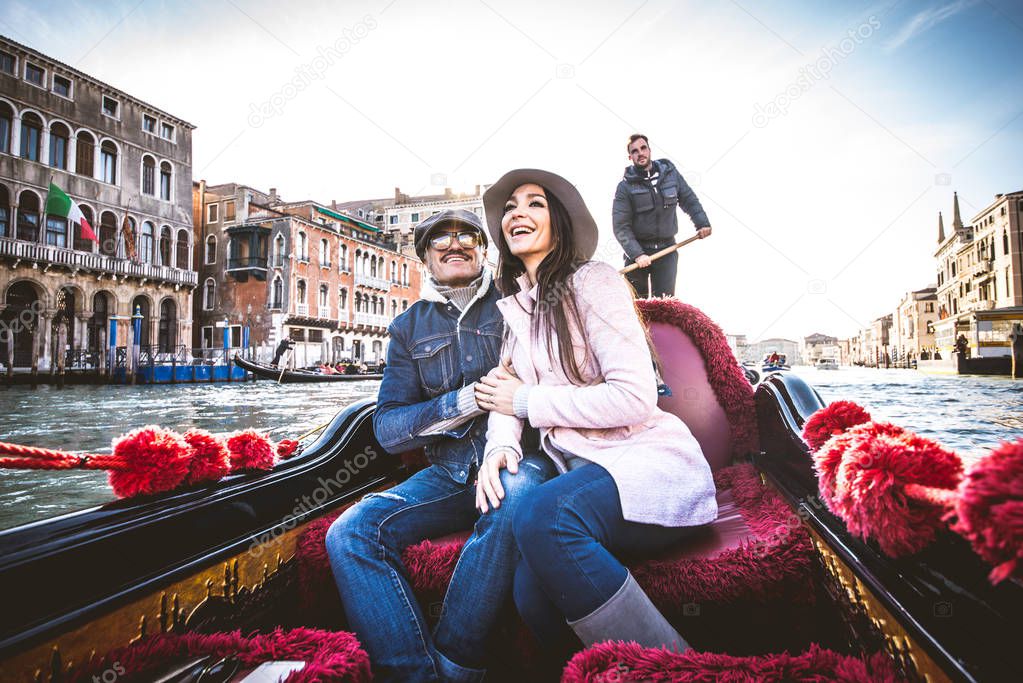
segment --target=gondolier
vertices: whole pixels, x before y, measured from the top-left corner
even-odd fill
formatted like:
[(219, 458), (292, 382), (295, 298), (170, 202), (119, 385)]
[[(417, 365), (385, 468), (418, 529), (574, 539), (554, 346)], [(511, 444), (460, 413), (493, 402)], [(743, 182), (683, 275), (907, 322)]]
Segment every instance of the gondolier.
[(697, 229), (697, 235), (702, 238), (711, 235), (710, 222), (695, 194), (672, 163), (666, 159), (653, 160), (646, 135), (637, 133), (630, 136), (627, 149), (632, 165), (626, 168), (623, 179), (618, 184), (613, 205), (612, 218), (615, 237), (624, 249), (626, 266), (636, 263), (639, 267), (626, 275), (640, 298), (674, 295), (677, 271), (678, 253), (673, 252), (653, 261), (649, 256), (674, 244), (678, 226), (676, 208), (680, 207), (687, 213)]

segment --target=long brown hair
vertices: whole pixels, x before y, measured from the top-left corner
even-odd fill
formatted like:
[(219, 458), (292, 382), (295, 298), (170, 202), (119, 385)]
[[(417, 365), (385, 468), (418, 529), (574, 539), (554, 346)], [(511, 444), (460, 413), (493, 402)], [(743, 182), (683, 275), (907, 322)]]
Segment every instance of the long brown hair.
[[(570, 215), (558, 198), (543, 186), (548, 206), (552, 237), (552, 249), (538, 266), (536, 274), (537, 288), (535, 308), (532, 312), (531, 336), (534, 340), (543, 337), (550, 358), (554, 357), (552, 329), (557, 337), (557, 355), (563, 371), (570, 381), (581, 386), (584, 382), (581, 370), (575, 356), (572, 337), (573, 327), (578, 333), (584, 330), (575, 294), (570, 282), (571, 277), (584, 262), (577, 255)], [(502, 232), (498, 242), (499, 258), (497, 269), (497, 285), (505, 296), (517, 293), (520, 289), (516, 279), (526, 271), (523, 261), (512, 253)], [(587, 344), (586, 353), (590, 353), (584, 334), (581, 339)]]

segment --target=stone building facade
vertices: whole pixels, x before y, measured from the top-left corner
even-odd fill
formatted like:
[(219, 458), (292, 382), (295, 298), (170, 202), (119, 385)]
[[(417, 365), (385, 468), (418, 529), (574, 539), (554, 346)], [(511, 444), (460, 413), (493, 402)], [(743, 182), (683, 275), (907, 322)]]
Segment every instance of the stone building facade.
[(932, 359), (935, 351), (935, 333), (934, 325), (937, 320), (937, 302), (936, 287), (928, 287), (923, 289), (907, 293), (900, 302), (893, 314), (893, 320), (890, 332), (890, 341), (892, 360), (896, 365), (910, 364), (914, 361)]
[[(192, 290), (196, 287), (191, 206), (191, 124), (30, 48), (0, 36), (0, 260), (1, 330), (0, 363), (45, 369), (54, 363), (58, 338), (64, 341), (67, 362), (91, 366), (109, 358), (109, 330), (114, 329), (116, 347), (128, 345), (132, 313), (141, 313), (141, 343), (158, 353), (179, 353), (191, 338)], [(45, 212), (46, 193), (51, 180), (79, 204), (98, 237), (98, 243), (85, 238), (76, 224)], [(133, 259), (122, 228), (126, 223), (132, 236)]]
[(419, 259), (403, 252), (375, 226), (312, 200), (285, 203), (272, 188), (268, 194), (237, 183), (208, 186), (202, 181), (194, 184), (196, 240), (200, 254), (199, 292), (195, 301), (196, 347), (223, 348), (225, 328), (230, 348), (254, 347), (257, 357), (267, 361), (284, 335), (296, 342), (292, 361), (300, 367), (321, 362), (359, 361), (374, 363), (386, 357), (388, 324), (419, 298), (422, 274)]

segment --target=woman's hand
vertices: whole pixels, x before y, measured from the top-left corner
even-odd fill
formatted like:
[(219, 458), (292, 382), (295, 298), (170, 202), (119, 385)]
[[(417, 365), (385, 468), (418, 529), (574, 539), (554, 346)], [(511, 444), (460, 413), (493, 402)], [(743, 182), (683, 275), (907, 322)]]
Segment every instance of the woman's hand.
[(504, 447), (504, 449), (492, 451), (485, 459), (479, 471), (476, 486), (476, 506), (482, 514), (487, 513), (491, 506), (495, 509), (500, 507), (500, 503), (505, 494), (500, 478), (500, 470), (506, 467), (511, 474), (517, 474), (519, 458), (513, 450)]
[(475, 396), (477, 404), (481, 409), (514, 416), (513, 402), (516, 390), (523, 385), (522, 381), (515, 376), (504, 366), (497, 366), (475, 384)]

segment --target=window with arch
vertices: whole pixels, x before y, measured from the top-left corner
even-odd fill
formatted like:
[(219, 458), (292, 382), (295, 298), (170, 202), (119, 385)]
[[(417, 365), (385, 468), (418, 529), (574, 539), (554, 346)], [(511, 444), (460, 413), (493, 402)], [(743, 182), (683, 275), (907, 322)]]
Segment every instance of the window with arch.
[(33, 192), (26, 190), (19, 195), (17, 223), (16, 229), (17, 233), (17, 239), (34, 242), (39, 242), (40, 212), (40, 198)]
[(100, 253), (107, 256), (116, 256), (117, 234), (116, 217), (111, 211), (104, 211), (101, 215), (99, 229), (99, 237), (100, 241), (99, 248)]
[(205, 258), (204, 263), (207, 265), (216, 264), (217, 243), (217, 239), (214, 235), (210, 235), (206, 238), (205, 251)]
[(207, 278), (204, 285), (203, 298), (203, 306), (204, 310), (214, 310), (215, 304), (216, 284), (213, 278)]
[(398, 266), (396, 261), (392, 260), (391, 265), (390, 278), (391, 282), (397, 284), (398, 282)]
[(161, 303), (158, 336), (158, 353), (170, 353), (174, 352), (176, 344), (177, 318), (176, 305), (173, 299), (167, 298)]
[(402, 285), (406, 287), (409, 286), (408, 265), (407, 263), (402, 265), (402, 277), (401, 279)]
[(278, 234), (274, 241), (273, 263), (274, 267), (283, 267), (284, 263), (285, 249), (285, 239), (283, 234)]
[(166, 266), (170, 266), (172, 262), (172, 235), (170, 227), (165, 225), (161, 227), (159, 245), (160, 265)]
[(319, 289), (318, 312), (321, 317), (329, 317), (329, 289), (327, 284), (320, 284)]
[(11, 153), (11, 141), (14, 116), (13, 110), (6, 102), (0, 102), (0, 152), (7, 153)]
[(296, 285), (296, 290), (297, 294), (298, 304), (303, 305), (307, 303), (306, 295), (307, 293), (307, 288), (305, 280), (299, 279)]
[(397, 317), (398, 301), (392, 299), (391, 304), (391, 319)]
[(100, 157), (101, 165), (101, 178), (105, 183), (113, 184), (117, 184), (117, 149), (115, 145), (112, 141), (106, 140), (101, 145)]
[(372, 277), (378, 277), (378, 260), (375, 255), (370, 258), (370, 273)]
[(299, 232), (298, 237), (298, 257), (300, 261), (308, 262), (308, 240), (307, 235), (303, 232)]
[(356, 249), (354, 253), (354, 270), (356, 275), (361, 274), (361, 259), (362, 253), (360, 249)]
[(20, 156), (25, 159), (38, 162), (40, 160), (43, 123), (40, 117), (34, 113), (29, 112), (22, 114), (21, 127), (20, 150)]
[(320, 265), (324, 267), (330, 267), (330, 249), (329, 242), (326, 238), (320, 240)]
[(160, 166), (160, 198), (163, 200), (170, 201), (172, 197), (172, 168), (169, 162), (163, 161)]
[(75, 170), (76, 174), (88, 177), (94, 177), (94, 158), (95, 138), (89, 133), (85, 131), (80, 131), (76, 138), (76, 165)]
[(11, 205), (9, 192), (6, 186), (0, 184), (0, 237), (7, 237), (11, 236), (9, 206)]
[(179, 229), (177, 234), (176, 249), (176, 261), (174, 265), (176, 268), (188, 270), (189, 266), (189, 234), (187, 230), (183, 229)]
[(51, 124), (49, 133), (50, 137), (49, 158), (49, 166), (62, 170), (67, 170), (67, 158), (70, 135), (69, 129), (63, 124), (58, 122)]
[(339, 311), (346, 311), (348, 307), (348, 292), (347, 288), (341, 287), (339, 294)]
[(403, 312), (407, 310), (408, 308), (408, 301), (403, 299), (402, 302), (402, 310)]
[(1009, 238), (1007, 232), (1003, 230), (1003, 255), (1009, 256)]
[(154, 158), (148, 155), (144, 155), (142, 161), (142, 168), (141, 191), (143, 195), (155, 196), (155, 162)]
[(360, 291), (356, 291), (354, 299), (355, 305), (355, 313), (362, 313), (362, 306), (363, 296)]
[(283, 304), (283, 283), (282, 279), (279, 275), (274, 278), (272, 285), (270, 308), (273, 309), (281, 309)]
[(340, 253), (339, 260), (339, 267), (341, 272), (347, 272), (348, 270), (347, 262), (348, 254), (348, 248), (346, 244), (342, 243), (339, 248)]
[(149, 221), (144, 221), (142, 227), (139, 237), (139, 257), (143, 263), (153, 263), (154, 259), (154, 250), (155, 226)]

